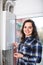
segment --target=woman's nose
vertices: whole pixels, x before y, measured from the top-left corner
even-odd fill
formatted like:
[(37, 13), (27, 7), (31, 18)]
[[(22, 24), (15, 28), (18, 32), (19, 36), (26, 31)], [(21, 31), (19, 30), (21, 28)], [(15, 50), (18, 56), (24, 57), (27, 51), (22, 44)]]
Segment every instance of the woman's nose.
[(29, 30), (29, 28), (26, 29)]

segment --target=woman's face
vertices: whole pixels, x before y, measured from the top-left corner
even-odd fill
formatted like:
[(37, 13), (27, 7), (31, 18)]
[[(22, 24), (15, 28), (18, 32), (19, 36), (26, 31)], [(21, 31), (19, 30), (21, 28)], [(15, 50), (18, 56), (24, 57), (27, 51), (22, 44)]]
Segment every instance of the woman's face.
[(26, 37), (29, 36), (31, 36), (33, 29), (32, 23), (30, 22), (26, 22), (28, 23), (25, 23), (23, 30), (24, 33)]

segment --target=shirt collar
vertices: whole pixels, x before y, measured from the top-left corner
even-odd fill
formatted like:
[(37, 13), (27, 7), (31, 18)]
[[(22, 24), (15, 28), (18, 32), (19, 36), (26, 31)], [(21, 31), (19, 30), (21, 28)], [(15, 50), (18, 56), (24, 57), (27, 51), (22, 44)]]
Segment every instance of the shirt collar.
[(33, 38), (33, 36), (29, 36), (31, 37), (25, 37), (25, 41), (28, 39), (30, 42)]

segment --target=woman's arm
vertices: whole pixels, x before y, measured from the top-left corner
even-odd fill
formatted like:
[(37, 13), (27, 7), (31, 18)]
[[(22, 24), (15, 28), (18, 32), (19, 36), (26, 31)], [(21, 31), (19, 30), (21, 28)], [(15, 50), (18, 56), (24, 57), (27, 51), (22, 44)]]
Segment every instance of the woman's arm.
[[(28, 48), (28, 51), (25, 52), (24, 57), (27, 57), (29, 62), (38, 63), (42, 62), (41, 61), (42, 55), (42, 46), (40, 42), (39, 41), (34, 45), (32, 45), (32, 49), (30, 49), (30, 53)], [(31, 52), (31, 50), (32, 50), (32, 51)]]
[(39, 63), (41, 61), (42, 53), (42, 46), (40, 42), (38, 41), (37, 43), (33, 45), (32, 43), (32, 49), (30, 46), (26, 49), (25, 47), (23, 48), (27, 50), (23, 51), (25, 52), (21, 52), (19, 53), (23, 54), (23, 59), (27, 60), (27, 61), (35, 63)]

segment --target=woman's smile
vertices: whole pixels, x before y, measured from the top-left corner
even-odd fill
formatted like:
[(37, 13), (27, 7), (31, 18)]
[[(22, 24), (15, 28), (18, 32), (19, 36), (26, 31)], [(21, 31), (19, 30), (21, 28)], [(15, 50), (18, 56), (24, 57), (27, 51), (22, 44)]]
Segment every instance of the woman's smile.
[(30, 22), (28, 22), (24, 25), (24, 29), (23, 30), (25, 34), (25, 36), (30, 36), (31, 35), (33, 30), (32, 23)]

